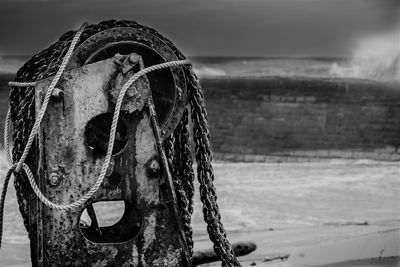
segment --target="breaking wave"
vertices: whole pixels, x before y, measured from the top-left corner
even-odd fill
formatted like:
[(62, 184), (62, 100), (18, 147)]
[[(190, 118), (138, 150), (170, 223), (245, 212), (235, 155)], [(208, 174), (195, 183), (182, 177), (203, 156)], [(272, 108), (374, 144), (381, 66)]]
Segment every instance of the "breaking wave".
[(400, 80), (400, 26), (395, 31), (375, 36), (373, 36), (362, 40), (356, 45), (356, 49), (354, 49), (352, 58), (346, 63), (335, 63), (331, 66), (330, 75), (334, 77), (341, 77), (362, 78), (386, 81)]
[(196, 74), (200, 76), (224, 76), (228, 74), (222, 69), (220, 69), (216, 67), (209, 67), (203, 66), (195, 69)]
[(297, 76), (320, 77), (324, 77), (329, 76), (330, 67), (334, 61), (328, 58), (324, 59), (318, 58), (222, 58), (218, 59), (193, 59), (196, 73), (201, 77), (208, 76), (224, 76), (247, 77), (278, 76)]

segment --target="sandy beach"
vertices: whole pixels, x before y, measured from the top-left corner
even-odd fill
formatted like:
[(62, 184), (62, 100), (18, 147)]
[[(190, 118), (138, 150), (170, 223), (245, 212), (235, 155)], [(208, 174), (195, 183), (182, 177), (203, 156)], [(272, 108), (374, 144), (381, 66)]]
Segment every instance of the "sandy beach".
[[(329, 243), (386, 230), (400, 228), (400, 171), (397, 163), (389, 163), (369, 161), (330, 160), (325, 162), (292, 163), (235, 164), (219, 162), (215, 164), (217, 190), (224, 223), (229, 235), (231, 242), (250, 240), (257, 244), (258, 249), (250, 255), (240, 258), (244, 264), (256, 263), (260, 265), (267, 256), (287, 254), (299, 247)], [(10, 186), (5, 209), (5, 229), (0, 257), (0, 266), (30, 266), (28, 239), (17, 207), (14, 189)], [(201, 205), (196, 194), (193, 222), (196, 251), (211, 247), (202, 218)], [(7, 165), (1, 162), (1, 175), (4, 176)], [(108, 212), (107, 216), (113, 217), (113, 213)]]

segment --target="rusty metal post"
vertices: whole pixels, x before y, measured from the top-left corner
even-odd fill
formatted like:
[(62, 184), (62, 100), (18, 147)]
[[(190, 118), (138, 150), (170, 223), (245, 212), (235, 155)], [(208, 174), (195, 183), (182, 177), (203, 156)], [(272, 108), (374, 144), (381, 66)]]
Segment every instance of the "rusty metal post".
[[(118, 125), (113, 158), (107, 176), (99, 190), (91, 200), (83, 207), (70, 211), (53, 210), (43, 205), (35, 198), (30, 199), (30, 226), (34, 229), (36, 245), (37, 266), (187, 266), (190, 260), (184, 253), (185, 244), (180, 237), (180, 223), (176, 216), (176, 203), (168, 187), (167, 174), (159, 149), (160, 136), (156, 135), (153, 130), (154, 123), (136, 93), (150, 92), (149, 83), (145, 77), (137, 81), (129, 92)], [(129, 70), (124, 69), (121, 75), (121, 63), (128, 64), (130, 57), (116, 56), (116, 57), (74, 69), (63, 74), (59, 86), (64, 90), (53, 99), (48, 108), (38, 140), (38, 168), (37, 179), (43, 193), (51, 202), (67, 204), (75, 201), (84, 195), (95, 182), (99, 174), (104, 158), (111, 122), (116, 86), (125, 79), (123, 75), (129, 75)], [(108, 203), (119, 200), (126, 207), (121, 210), (121, 219), (113, 225), (101, 225), (95, 206), (99, 202)], [(42, 98), (52, 78), (36, 83), (36, 109), (40, 107)], [(84, 222), (83, 213), (88, 215), (90, 222)]]

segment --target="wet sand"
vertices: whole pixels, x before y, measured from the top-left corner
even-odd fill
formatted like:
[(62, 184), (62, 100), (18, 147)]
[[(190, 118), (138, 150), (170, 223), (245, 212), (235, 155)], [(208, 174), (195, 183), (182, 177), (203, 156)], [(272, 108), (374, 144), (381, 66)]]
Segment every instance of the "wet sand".
[[(400, 169), (398, 163), (390, 163), (367, 161), (331, 161), (315, 163), (244, 164), (220, 163), (215, 164), (217, 190), (224, 223), (229, 235), (231, 242), (250, 240), (257, 244), (258, 249), (250, 255), (241, 258), (242, 262), (248, 265), (254, 262), (260, 267), (266, 256), (289, 253), (295, 248), (332, 242), (390, 229), (400, 228)], [(0, 266), (30, 266), (28, 241), (16, 203), (14, 191), (11, 186), (6, 200), (5, 219), (5, 229), (2, 249), (0, 253)], [(211, 248), (202, 218), (201, 205), (196, 194), (195, 212), (193, 219), (195, 249)], [(0, 165), (2, 178), (6, 169), (6, 165), (4, 161)]]

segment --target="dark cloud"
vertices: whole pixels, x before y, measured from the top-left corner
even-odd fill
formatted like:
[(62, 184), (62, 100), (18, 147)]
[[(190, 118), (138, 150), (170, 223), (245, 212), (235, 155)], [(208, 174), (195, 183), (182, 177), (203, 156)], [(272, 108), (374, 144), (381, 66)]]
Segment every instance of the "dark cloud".
[(173, 40), (186, 54), (193, 55), (264, 56), (285, 55), (343, 55), (348, 53), (352, 41), (362, 35), (376, 31), (381, 31), (393, 24), (400, 1), (396, 0), (251, 0), (159, 0), (134, 1), (130, 0), (72, 0), (68, 1), (32, 0), (0, 0), (0, 53), (15, 54), (30, 54), (39, 51), (53, 42), (65, 31), (76, 28), (85, 20), (94, 23), (107, 19), (131, 19), (152, 26)]

